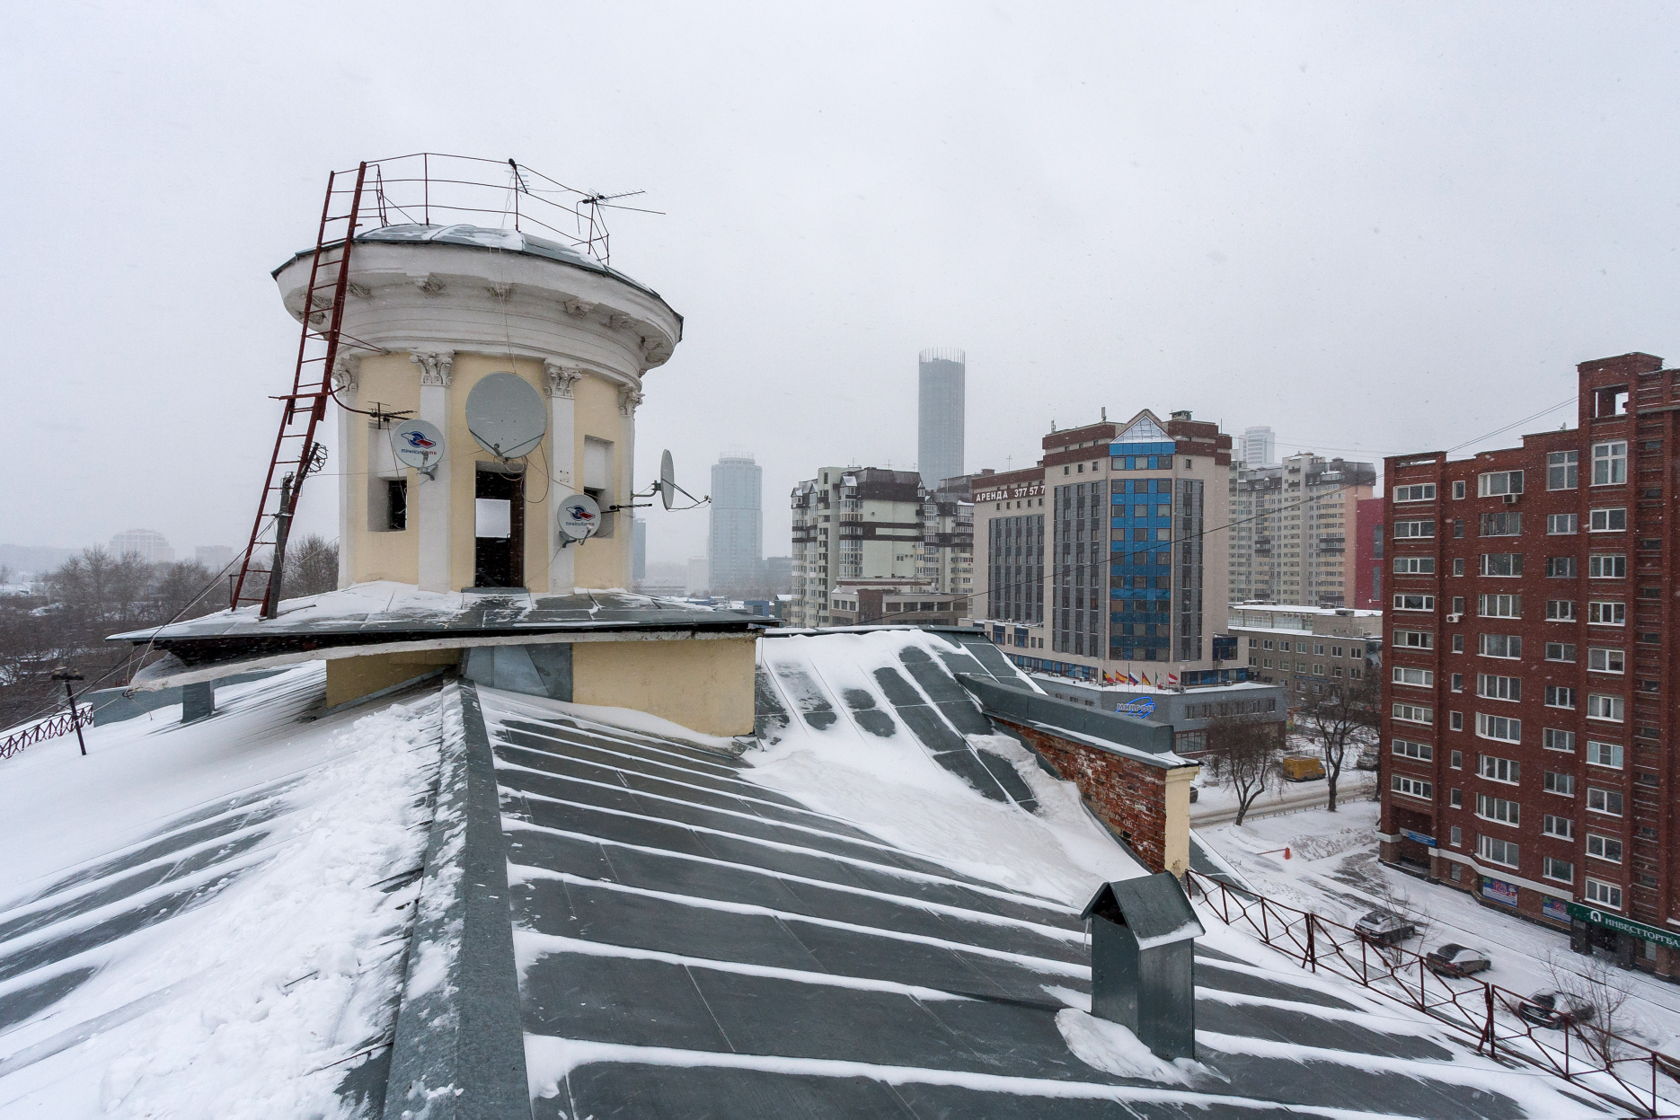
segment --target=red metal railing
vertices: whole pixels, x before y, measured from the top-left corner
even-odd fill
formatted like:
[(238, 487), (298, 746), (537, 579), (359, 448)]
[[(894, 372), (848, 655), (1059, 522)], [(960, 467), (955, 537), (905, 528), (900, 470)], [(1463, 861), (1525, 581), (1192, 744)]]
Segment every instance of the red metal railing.
[(74, 714), (65, 712), (13, 732), (0, 739), (0, 760), (10, 758), (26, 747), (45, 740), (68, 734), (80, 727), (90, 726), (93, 721), (92, 706), (78, 706)]
[(1186, 880), (1193, 896), (1200, 894), (1208, 911), (1226, 925), (1243, 928), (1311, 971), (1327, 971), (1427, 1014), (1475, 1040), (1477, 1051), (1534, 1065), (1642, 1117), (1675, 1116), (1674, 1102), (1663, 1098), (1664, 1078), (1680, 1083), (1680, 1060), (1588, 1022), (1558, 1029), (1535, 1026), (1515, 1013), (1524, 995), (1471, 977), (1455, 978), (1432, 973), (1422, 955), (1401, 948), (1375, 945), (1349, 927), (1190, 870)]

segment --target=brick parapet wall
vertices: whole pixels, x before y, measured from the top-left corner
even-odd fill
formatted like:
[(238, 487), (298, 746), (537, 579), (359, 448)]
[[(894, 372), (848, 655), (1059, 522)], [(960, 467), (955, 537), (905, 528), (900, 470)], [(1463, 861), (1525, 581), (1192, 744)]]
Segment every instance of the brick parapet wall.
[[(1075, 784), (1096, 816), (1127, 844), (1152, 872), (1183, 869), (1169, 866), (1168, 849), (1179, 847), (1171, 843), (1167, 788), (1169, 769), (1064, 738), (1042, 729), (996, 720), (1021, 737), (1058, 776)], [(1178, 822), (1178, 827), (1187, 828), (1187, 822)]]

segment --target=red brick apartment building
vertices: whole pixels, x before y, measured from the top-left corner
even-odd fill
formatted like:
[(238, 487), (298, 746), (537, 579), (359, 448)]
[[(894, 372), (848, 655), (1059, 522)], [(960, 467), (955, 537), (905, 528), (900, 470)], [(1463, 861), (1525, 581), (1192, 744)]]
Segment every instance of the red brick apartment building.
[(1675, 802), (1680, 780), (1674, 745), (1680, 666), (1674, 595), (1680, 590), (1680, 537), (1674, 515), (1680, 460), (1680, 370), (1664, 370), (1658, 357), (1635, 353), (1580, 364), (1577, 428), (1523, 437), (1522, 445), (1449, 463), (1443, 453), (1389, 457), (1386, 462), (1384, 627), (1382, 857), (1569, 933), (1576, 949), (1608, 948), (1624, 963), (1680, 977), (1680, 862), (1668, 858), (1680, 845)]

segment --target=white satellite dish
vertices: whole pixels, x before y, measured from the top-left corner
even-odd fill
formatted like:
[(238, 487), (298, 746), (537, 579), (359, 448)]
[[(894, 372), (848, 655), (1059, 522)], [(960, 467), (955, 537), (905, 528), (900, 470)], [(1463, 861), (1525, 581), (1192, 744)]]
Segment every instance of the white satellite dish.
[(438, 426), (423, 420), (407, 420), (390, 430), (390, 442), (397, 462), (431, 476), (441, 462), (445, 451), (444, 437)]
[(581, 542), (596, 534), (601, 526), (602, 514), (598, 503), (590, 496), (583, 494), (572, 494), (562, 500), (559, 507), (558, 528), (563, 544)]
[(659, 476), (658, 488), (665, 510), (671, 510), (675, 489), (673, 457), (668, 449), (662, 452)]
[(496, 372), (486, 376), (476, 383), (468, 395), (465, 408), (468, 430), (476, 442), (487, 451), (503, 460), (519, 458), (529, 454), (538, 447), (547, 429), (547, 410), (541, 397), (532, 385), (512, 373)]

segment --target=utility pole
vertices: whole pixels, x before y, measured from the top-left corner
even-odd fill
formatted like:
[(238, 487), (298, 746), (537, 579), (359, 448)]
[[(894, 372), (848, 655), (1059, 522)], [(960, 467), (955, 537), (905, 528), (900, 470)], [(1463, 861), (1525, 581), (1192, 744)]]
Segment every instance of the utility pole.
[(289, 473), (282, 478), (280, 499), (276, 515), (276, 530), (273, 561), (269, 575), (270, 581), (265, 593), (261, 615), (265, 620), (276, 617), (283, 571), (286, 546), (293, 514), (293, 491), (294, 475)]
[(72, 682), (83, 680), (84, 676), (62, 665), (55, 668), (51, 674), (51, 679), (64, 682), (71, 721), (77, 735), (81, 755), (86, 756), (87, 752), (80, 722), (77, 716), (77, 711)]

